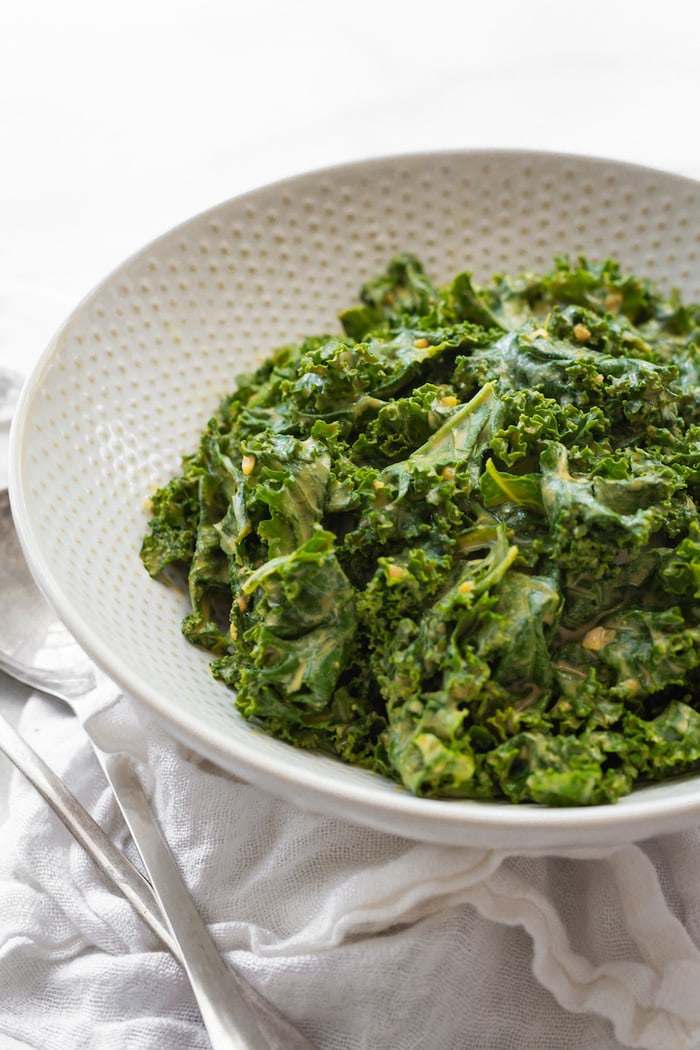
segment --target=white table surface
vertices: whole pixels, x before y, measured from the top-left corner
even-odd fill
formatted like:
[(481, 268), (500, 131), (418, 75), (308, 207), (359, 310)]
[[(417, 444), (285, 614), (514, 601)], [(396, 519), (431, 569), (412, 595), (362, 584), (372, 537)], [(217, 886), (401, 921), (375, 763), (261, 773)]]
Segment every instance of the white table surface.
[[(28, 0), (4, 7), (0, 19), (0, 365), (28, 374), (61, 320), (92, 286), (138, 247), (190, 215), (254, 186), (308, 169), (373, 155), (442, 148), (523, 147), (614, 157), (700, 177), (697, 113), (700, 96), (700, 6), (693, 0), (591, 0), (578, 6), (538, 0), (469, 4), (438, 0), (417, 7), (366, 0), (341, 5), (319, 0), (298, 3), (130, 0), (109, 7), (86, 0)], [(26, 691), (0, 676), (0, 709), (16, 718)], [(5, 814), (8, 769), (0, 760), (0, 818)], [(6, 469), (7, 430), (0, 428), (0, 481)]]

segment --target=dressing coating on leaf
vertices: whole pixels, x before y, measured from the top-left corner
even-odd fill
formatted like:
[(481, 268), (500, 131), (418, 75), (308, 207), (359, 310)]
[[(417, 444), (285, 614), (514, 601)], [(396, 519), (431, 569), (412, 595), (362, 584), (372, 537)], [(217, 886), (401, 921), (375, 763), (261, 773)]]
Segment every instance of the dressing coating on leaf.
[(404, 253), (360, 289), (359, 303), (342, 311), (338, 333), (312, 336), (280, 349), (225, 397), (179, 474), (152, 496), (152, 517), (140, 551), (146, 569), (158, 579), (174, 568), (186, 572), (191, 608), (182, 628), (188, 640), (211, 651), (213, 675), (234, 689), (235, 703), (242, 715), (294, 746), (314, 749), (393, 778), (418, 796), (495, 799), (559, 806), (611, 803), (640, 783), (693, 771), (700, 762), (700, 307), (606, 261), (557, 257), (548, 274), (500, 275), (478, 288), (468, 270), (438, 287), (417, 258)]

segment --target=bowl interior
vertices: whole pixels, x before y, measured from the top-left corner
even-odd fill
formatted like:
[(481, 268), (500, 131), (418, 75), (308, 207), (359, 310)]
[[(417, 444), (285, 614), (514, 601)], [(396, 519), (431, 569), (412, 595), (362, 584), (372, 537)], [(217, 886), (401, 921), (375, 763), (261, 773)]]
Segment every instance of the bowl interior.
[(360, 284), (399, 251), (415, 252), (438, 282), (470, 268), (478, 282), (496, 272), (548, 268), (556, 252), (610, 257), (691, 299), (700, 299), (700, 185), (679, 177), (604, 160), (512, 152), (474, 152), (389, 158), (305, 175), (225, 203), (175, 229), (128, 260), (79, 305), (47, 349), (24, 390), (12, 430), (10, 488), (20, 538), (39, 584), (83, 646), (119, 685), (168, 722), (175, 734), (225, 767), (311, 807), (401, 833), (446, 842), (534, 848), (615, 841), (686, 823), (700, 810), (700, 792), (693, 777), (641, 790), (613, 807), (555, 812), (532, 807), (418, 800), (379, 778), (276, 742), (243, 722), (233, 708), (231, 693), (209, 676), (207, 656), (183, 641), (179, 622), (187, 610), (184, 594), (149, 580), (137, 555), (147, 522), (146, 502), (151, 489), (169, 479), (238, 373), (252, 369), (270, 350), (310, 333), (338, 331), (337, 311), (355, 301)]

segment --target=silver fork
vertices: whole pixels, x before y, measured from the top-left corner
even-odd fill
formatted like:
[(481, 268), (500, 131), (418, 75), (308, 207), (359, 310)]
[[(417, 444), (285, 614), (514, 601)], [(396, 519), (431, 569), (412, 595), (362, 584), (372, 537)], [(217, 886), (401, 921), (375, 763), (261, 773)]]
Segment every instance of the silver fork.
[[(166, 944), (177, 947), (177, 955), (187, 973), (211, 1041), (216, 1050), (312, 1050), (311, 1044), (232, 970), (223, 961), (191, 899), (178, 868), (146, 798), (129, 754), (104, 751), (94, 739), (92, 743), (151, 879), (152, 890), (169, 933)], [(66, 702), (78, 714), (79, 702), (97, 687), (105, 688), (108, 680), (90, 660), (57, 617), (36, 586), (22, 554), (14, 526), (7, 490), (0, 491), (0, 596), (12, 615), (0, 619), (0, 668), (19, 681)], [(148, 890), (133, 880), (129, 888), (136, 895), (141, 914), (154, 911)], [(6, 732), (6, 755), (16, 762), (17, 748)], [(49, 793), (56, 791), (56, 784), (49, 779), (43, 782)]]
[[(152, 884), (123, 855), (61, 780), (4, 716), (0, 713), (0, 750), (32, 784), (103, 873), (132, 905), (141, 918), (172, 953), (195, 983), (200, 980), (199, 971), (204, 968), (205, 991), (197, 997), (213, 1047), (226, 1047), (238, 1050), (286, 1050), (313, 1050), (312, 1046), (253, 989), (225, 967), (219, 955), (213, 957), (208, 946), (212, 944), (175, 867), (167, 897), (168, 907), (181, 907), (183, 920), (194, 915), (194, 923), (183, 943), (161, 914), (162, 894), (156, 893)], [(172, 861), (172, 856), (164, 840), (158, 849)], [(197, 944), (201, 955), (192, 966)], [(211, 998), (211, 1009), (205, 1002)], [(151, 817), (146, 817), (149, 828)]]

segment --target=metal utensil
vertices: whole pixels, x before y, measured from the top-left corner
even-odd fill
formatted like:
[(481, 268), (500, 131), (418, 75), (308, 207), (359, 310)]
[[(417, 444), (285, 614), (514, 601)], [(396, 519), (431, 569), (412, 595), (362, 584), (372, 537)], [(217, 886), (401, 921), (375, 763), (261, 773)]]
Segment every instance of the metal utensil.
[(129, 901), (143, 920), (179, 961), (179, 948), (161, 917), (159, 906), (150, 882), (131, 864), (63, 782), (6, 718), (0, 714), (0, 749), (19, 771), (26, 777), (57, 815), (105, 876)]
[(4, 368), (0, 369), (0, 425), (9, 423), (12, 417), (17, 399), (22, 386), (23, 380), (19, 374)]
[[(177, 947), (177, 955), (188, 975), (213, 1047), (223, 1050), (312, 1050), (311, 1045), (297, 1030), (224, 963), (192, 901), (174, 859), (144, 793), (129, 755), (105, 752), (93, 741), (94, 750), (110, 783), (152, 883), (152, 888), (170, 936), (165, 943)], [(6, 489), (0, 492), (0, 591), (5, 606), (12, 614), (0, 619), (0, 669), (23, 683), (66, 702), (76, 713), (81, 699), (105, 679), (59, 620), (34, 583), (18, 542)], [(142, 888), (136, 891), (142, 902), (150, 903)]]

